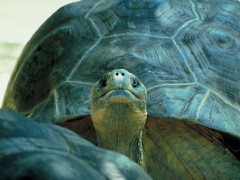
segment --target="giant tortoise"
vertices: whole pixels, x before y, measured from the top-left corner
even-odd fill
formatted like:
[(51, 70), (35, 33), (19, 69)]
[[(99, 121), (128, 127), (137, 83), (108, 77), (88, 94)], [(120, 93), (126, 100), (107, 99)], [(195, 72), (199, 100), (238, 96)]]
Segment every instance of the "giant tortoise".
[(235, 0), (218, 1), (196, 0), (84, 0), (64, 6), (51, 16), (38, 30), (24, 48), (13, 73), (8, 86), (2, 108), (17, 112), (39, 122), (54, 123), (72, 130), (96, 145), (125, 154), (135, 161), (155, 179), (238, 179), (240, 175), (240, 139), (240, 80), (240, 2)]

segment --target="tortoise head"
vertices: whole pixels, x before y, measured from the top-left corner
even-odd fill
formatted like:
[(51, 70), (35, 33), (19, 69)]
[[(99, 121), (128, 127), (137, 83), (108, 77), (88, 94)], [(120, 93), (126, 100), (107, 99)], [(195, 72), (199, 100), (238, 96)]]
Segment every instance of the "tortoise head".
[(146, 104), (147, 92), (145, 87), (138, 79), (135, 75), (123, 69), (118, 69), (104, 75), (95, 85), (92, 90), (92, 101), (91, 116), (93, 123), (95, 129), (97, 134), (97, 138), (99, 146), (103, 146), (105, 148), (128, 154), (128, 149), (127, 145), (136, 139), (138, 139), (143, 128), (147, 117)]

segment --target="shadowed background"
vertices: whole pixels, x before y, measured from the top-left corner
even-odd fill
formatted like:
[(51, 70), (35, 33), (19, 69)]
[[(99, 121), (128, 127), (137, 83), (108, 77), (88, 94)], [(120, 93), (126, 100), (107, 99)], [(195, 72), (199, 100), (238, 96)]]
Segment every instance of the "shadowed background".
[(12, 72), (17, 59), (21, 52), (24, 46), (34, 33), (46, 19), (58, 9), (64, 5), (70, 3), (78, 1), (76, 0), (50, 0), (52, 1), (44, 0), (39, 1), (25, 0), (0, 0), (0, 20), (1, 24), (0, 33), (0, 108), (1, 106), (4, 95), (11, 73)]

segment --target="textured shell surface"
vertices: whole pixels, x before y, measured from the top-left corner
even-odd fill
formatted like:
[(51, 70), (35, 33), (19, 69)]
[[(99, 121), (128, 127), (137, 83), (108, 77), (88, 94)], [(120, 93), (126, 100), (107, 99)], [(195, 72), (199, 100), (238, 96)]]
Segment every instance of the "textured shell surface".
[(193, 0), (100, 0), (82, 0), (82, 1), (64, 6), (51, 16), (39, 29), (24, 48), (11, 78), (2, 108), (16, 111), (38, 121), (50, 122), (55, 123), (89, 115), (91, 100), (90, 91), (94, 83), (105, 73), (119, 68), (123, 68), (136, 75), (148, 89), (148, 100), (147, 104), (148, 114), (155, 117), (169, 117), (178, 120), (184, 120), (199, 124), (235, 135), (240, 136), (240, 130), (236, 127), (240, 127), (240, 54), (240, 2), (232, 0), (223, 1)]

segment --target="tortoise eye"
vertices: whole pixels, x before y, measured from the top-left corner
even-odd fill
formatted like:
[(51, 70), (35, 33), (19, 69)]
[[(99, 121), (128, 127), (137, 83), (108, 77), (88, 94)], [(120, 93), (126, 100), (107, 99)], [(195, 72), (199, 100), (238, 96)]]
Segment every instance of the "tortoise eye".
[(107, 85), (107, 77), (104, 76), (104, 78), (103, 76), (99, 82), (99, 86), (102, 87), (106, 87)]
[(139, 81), (138, 80), (134, 78), (132, 82), (132, 86), (135, 88), (139, 85)]

